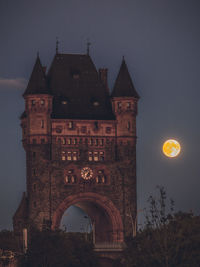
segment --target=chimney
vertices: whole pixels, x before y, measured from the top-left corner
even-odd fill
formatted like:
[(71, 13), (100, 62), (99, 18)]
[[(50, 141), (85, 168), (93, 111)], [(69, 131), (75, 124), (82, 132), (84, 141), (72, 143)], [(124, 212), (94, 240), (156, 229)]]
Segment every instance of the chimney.
[(106, 87), (106, 88), (109, 93), (109, 90), (107, 80), (107, 75), (108, 69), (106, 68), (100, 68), (99, 71), (99, 77), (100, 79)]

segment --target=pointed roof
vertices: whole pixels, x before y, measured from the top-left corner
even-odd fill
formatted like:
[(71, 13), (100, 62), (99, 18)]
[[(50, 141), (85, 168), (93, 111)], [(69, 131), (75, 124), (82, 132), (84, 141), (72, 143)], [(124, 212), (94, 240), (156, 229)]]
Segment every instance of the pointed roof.
[(121, 66), (116, 80), (114, 86), (111, 96), (114, 97), (132, 97), (139, 98), (139, 96), (135, 89), (130, 75), (124, 58), (123, 58)]
[(31, 94), (49, 94), (49, 91), (47, 87), (46, 79), (43, 67), (42, 67), (40, 59), (38, 55), (30, 78), (26, 89), (23, 95), (23, 96)]
[[(61, 53), (55, 55), (47, 76), (48, 85), (52, 95), (54, 96), (53, 101), (53, 106), (52, 117), (55, 118), (96, 119), (113, 119), (114, 115), (112, 109), (108, 92), (106, 86), (100, 81), (99, 75), (93, 62), (89, 55), (81, 54), (59, 54)], [(65, 104), (61, 103), (65, 102)]]

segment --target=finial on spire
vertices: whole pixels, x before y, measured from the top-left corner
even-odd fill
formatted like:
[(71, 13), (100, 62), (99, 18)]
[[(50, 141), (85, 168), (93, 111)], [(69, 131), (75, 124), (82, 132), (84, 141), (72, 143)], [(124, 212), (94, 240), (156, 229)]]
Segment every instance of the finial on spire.
[(125, 60), (125, 56), (123, 54), (122, 60), (123, 58), (123, 62)]
[(37, 51), (37, 58), (39, 58), (39, 51)]
[(58, 37), (56, 37), (56, 54), (58, 54), (58, 48), (59, 42)]
[(87, 40), (87, 55), (89, 55), (90, 50), (90, 46), (91, 44), (88, 38)]

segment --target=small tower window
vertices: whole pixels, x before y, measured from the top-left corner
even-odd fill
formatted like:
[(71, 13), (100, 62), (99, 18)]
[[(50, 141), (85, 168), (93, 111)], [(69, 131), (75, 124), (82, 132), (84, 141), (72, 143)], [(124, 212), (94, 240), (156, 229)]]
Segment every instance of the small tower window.
[(99, 157), (100, 161), (104, 161), (104, 152), (102, 151), (101, 150), (99, 154), (101, 155)]
[(89, 145), (93, 145), (93, 139), (91, 137), (89, 140)]
[(92, 152), (89, 152), (89, 161), (92, 161), (93, 159)]
[(65, 145), (66, 143), (66, 139), (64, 137), (62, 140), (62, 144)]
[(118, 109), (121, 109), (122, 105), (121, 102), (117, 102), (117, 105)]
[(74, 143), (75, 146), (77, 143), (77, 138), (75, 138), (73, 143)]
[(43, 105), (45, 104), (45, 100), (43, 99), (42, 98), (40, 102), (42, 106)]
[(127, 129), (130, 130), (130, 121), (128, 121), (127, 125)]
[(74, 126), (72, 121), (71, 120), (68, 124), (68, 128), (71, 129), (73, 129)]
[(94, 152), (94, 161), (98, 161), (99, 160), (98, 153), (99, 152)]
[(102, 147), (104, 143), (104, 139), (100, 139), (99, 142), (100, 140), (100, 144)]
[(41, 128), (44, 128), (44, 120), (41, 120)]
[(111, 133), (111, 127), (106, 127), (106, 133), (109, 134)]
[(72, 159), (72, 154), (69, 150), (69, 152), (67, 152), (67, 160), (71, 161)]
[(73, 160), (76, 161), (77, 161), (77, 152), (75, 152), (77, 151), (73, 152)]
[(127, 109), (130, 109), (131, 108), (131, 104), (132, 103), (128, 102), (126, 104)]
[(31, 102), (32, 106), (35, 106), (36, 102), (37, 101), (33, 100)]
[(69, 137), (67, 141), (68, 145), (71, 145), (72, 143), (72, 139), (70, 138)]
[(61, 157), (64, 162), (66, 160), (65, 151), (62, 151), (62, 156)]

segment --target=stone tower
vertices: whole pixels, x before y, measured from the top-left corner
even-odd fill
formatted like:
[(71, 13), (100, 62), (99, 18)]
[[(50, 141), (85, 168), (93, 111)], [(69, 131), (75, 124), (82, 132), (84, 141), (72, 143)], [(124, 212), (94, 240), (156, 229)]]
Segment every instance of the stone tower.
[(137, 211), (136, 196), (136, 120), (138, 95), (134, 87), (124, 59), (123, 60), (113, 89), (110, 96), (107, 81), (107, 69), (101, 69), (97, 71), (89, 55), (71, 54), (56, 54), (47, 74), (46, 68), (42, 66), (38, 55), (28, 84), (23, 96), (25, 100), (25, 110), (21, 117), (21, 124), (23, 135), (22, 142), (26, 153), (27, 187), (20, 204), (13, 218), (14, 230), (16, 234), (21, 234), (23, 228), (28, 228), (28, 232), (33, 227), (40, 229), (49, 228), (54, 229), (59, 228), (62, 216), (66, 209), (72, 205), (76, 205), (85, 211), (92, 220), (96, 248), (102, 244), (122, 244), (125, 236), (132, 234), (136, 231), (136, 215)]

